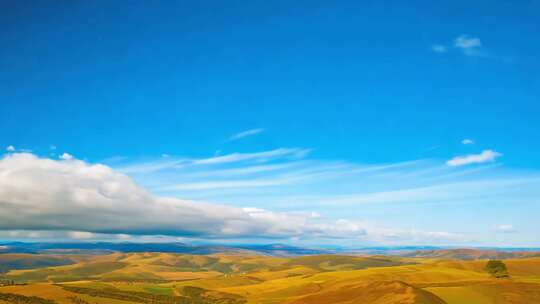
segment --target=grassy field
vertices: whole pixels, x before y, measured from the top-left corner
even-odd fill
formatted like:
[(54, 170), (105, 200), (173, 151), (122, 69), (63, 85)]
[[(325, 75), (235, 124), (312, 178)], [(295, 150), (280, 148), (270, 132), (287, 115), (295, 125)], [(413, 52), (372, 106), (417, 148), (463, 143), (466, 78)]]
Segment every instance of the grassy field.
[(186, 255), (162, 253), (139, 253), (123, 254), (117, 253), (109, 255), (77, 257), (71, 256), (44, 256), (36, 255), (0, 256), (0, 262), (5, 271), (0, 277), (5, 286), (0, 287), (0, 303), (118, 304), (131, 303), (213, 303), (236, 304), (245, 303), (274, 304), (332, 304), (374, 303), (379, 304), (403, 303), (434, 304), (491, 304), (540, 303), (540, 257), (503, 260), (510, 277), (496, 278), (485, 270), (487, 260), (464, 260), (432, 258), (401, 258), (397, 257), (324, 255), (283, 258), (249, 255)]

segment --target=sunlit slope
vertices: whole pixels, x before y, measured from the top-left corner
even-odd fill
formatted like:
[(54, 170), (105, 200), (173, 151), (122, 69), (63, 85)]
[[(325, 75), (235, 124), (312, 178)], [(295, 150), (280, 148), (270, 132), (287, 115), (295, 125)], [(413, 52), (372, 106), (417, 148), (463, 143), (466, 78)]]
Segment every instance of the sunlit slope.
[[(457, 269), (450, 269), (430, 264), (418, 264), (401, 266), (369, 268), (360, 270), (334, 271), (325, 271), (312, 274), (295, 276), (269, 280), (264, 281), (258, 284), (224, 288), (219, 289), (223, 291), (240, 294), (253, 303), (283, 303), (290, 300), (308, 303), (325, 303), (315, 300), (331, 297), (335, 297), (339, 294), (344, 295), (343, 303), (350, 303), (346, 301), (373, 301), (370, 299), (380, 297), (384, 294), (389, 293), (409, 301), (404, 303), (429, 303), (435, 301), (434, 303), (444, 303), (435, 296), (418, 288), (413, 284), (425, 285), (445, 283), (458, 283), (472, 281), (487, 281), (491, 280), (487, 274)], [(370, 293), (366, 290), (380, 290), (381, 295), (374, 291)], [(395, 289), (392, 293), (391, 289)]]
[(0, 293), (8, 293), (19, 294), (28, 297), (37, 297), (41, 299), (53, 301), (59, 304), (73, 304), (75, 299), (83, 300), (93, 304), (133, 304), (137, 302), (117, 300), (117, 299), (104, 298), (70, 292), (59, 286), (43, 283), (18, 286), (9, 286), (0, 288)]
[(336, 289), (324, 290), (320, 292), (299, 298), (290, 302), (292, 304), (305, 304), (328, 303), (343, 304), (362, 303), (385, 304), (396, 303), (409, 304), (445, 304), (445, 302), (437, 296), (427, 291), (420, 289), (399, 281), (389, 281), (387, 282), (377, 282), (362, 284), (355, 284)]
[(450, 304), (468, 304), (472, 303), (477, 304), (519, 304), (540, 303), (540, 285), (536, 283), (528, 283), (509, 281), (492, 282), (488, 282), (480, 284), (475, 284), (446, 287), (433, 287), (424, 289), (437, 295)]

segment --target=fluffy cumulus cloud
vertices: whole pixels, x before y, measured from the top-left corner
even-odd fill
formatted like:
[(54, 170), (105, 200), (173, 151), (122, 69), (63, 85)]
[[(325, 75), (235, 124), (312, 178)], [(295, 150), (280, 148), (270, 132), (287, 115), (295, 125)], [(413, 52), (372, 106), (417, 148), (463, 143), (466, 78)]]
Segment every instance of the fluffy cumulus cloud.
[(59, 158), (64, 160), (68, 160), (73, 159), (73, 156), (67, 153), (64, 153), (60, 155)]
[(336, 223), (319, 223), (310, 215), (290, 213), (277, 213), (262, 209), (247, 208), (243, 209), (221, 205), (154, 196), (136, 184), (126, 175), (117, 172), (107, 166), (99, 164), (91, 164), (69, 157), (63, 157), (59, 160), (41, 158), (29, 153), (7, 154), (0, 162), (0, 230), (21, 231), (65, 231), (69, 237), (79, 239), (93, 238), (95, 234), (136, 235), (160, 235), (222, 238), (233, 237), (344, 237), (358, 237), (365, 233), (359, 226)]
[(485, 150), (478, 154), (473, 154), (462, 156), (458, 156), (451, 159), (447, 161), (447, 165), (452, 166), (460, 166), (472, 164), (477, 164), (481, 163), (492, 162), (502, 155), (501, 153), (491, 150)]

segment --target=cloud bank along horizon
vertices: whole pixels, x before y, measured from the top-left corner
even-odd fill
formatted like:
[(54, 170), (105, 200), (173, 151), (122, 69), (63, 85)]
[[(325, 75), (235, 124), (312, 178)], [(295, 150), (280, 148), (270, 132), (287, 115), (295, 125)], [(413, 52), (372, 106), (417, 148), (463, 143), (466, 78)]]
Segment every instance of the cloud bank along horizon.
[[(370, 204), (401, 204), (446, 200), (451, 201), (476, 196), (487, 188), (506, 188), (515, 184), (528, 185), (537, 181), (537, 176), (515, 176), (493, 179), (487, 179), (479, 173), (492, 167), (457, 170), (453, 167), (462, 167), (471, 156), (464, 156), (460, 163), (440, 166), (422, 160), (396, 164), (360, 165), (339, 161), (322, 161), (306, 159), (310, 149), (280, 148), (256, 153), (235, 153), (203, 159), (176, 158), (168, 156), (149, 161), (119, 164), (116, 169), (103, 164), (90, 164), (63, 152), (57, 160), (11, 149), (0, 161), (0, 236), (13, 239), (54, 237), (76, 239), (134, 239), (146, 236), (162, 236), (210, 239), (231, 239), (246, 238), (324, 241), (354, 240), (359, 244), (382, 243), (436, 243), (457, 244), (475, 241), (473, 237), (459, 232), (419, 229), (415, 227), (384, 226), (356, 212), (350, 212), (350, 217), (332, 215), (329, 209), (351, 210)], [(280, 210), (280, 201), (289, 206), (294, 205), (293, 210), (275, 211), (257, 204), (257, 198), (268, 199), (268, 189), (280, 189), (291, 194), (273, 198), (272, 206)], [(344, 190), (350, 182), (359, 193), (347, 190), (343, 193), (319, 193), (312, 187), (329, 181), (343, 185)], [(224, 202), (210, 203), (220, 196), (234, 198), (237, 193), (245, 193), (250, 201), (237, 197), (241, 207)], [(388, 183), (415, 175), (415, 184), (399, 183), (398, 190), (387, 188)], [(142, 177), (141, 183), (150, 185), (153, 194), (133, 180)], [(180, 199), (175, 197), (189, 197), (199, 195), (198, 199)], [(356, 183), (366, 183), (365, 189), (357, 188)], [(492, 223), (490, 227), (508, 225), (504, 223)], [(473, 157), (472, 164), (482, 161)], [(468, 177), (458, 182), (455, 177)], [(289, 188), (301, 190), (289, 192)], [(484, 158), (490, 162), (496, 159)]]

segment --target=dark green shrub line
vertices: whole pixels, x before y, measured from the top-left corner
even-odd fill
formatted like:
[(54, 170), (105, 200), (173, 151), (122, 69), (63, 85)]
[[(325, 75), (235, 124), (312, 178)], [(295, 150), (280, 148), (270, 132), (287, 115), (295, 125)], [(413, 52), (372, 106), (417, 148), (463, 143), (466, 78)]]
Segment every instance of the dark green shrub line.
[(206, 298), (201, 295), (206, 290), (189, 290), (188, 294), (180, 296), (163, 295), (131, 291), (125, 291), (114, 288), (95, 289), (63, 285), (58, 285), (70, 292), (89, 295), (94, 297), (98, 297), (135, 302), (135, 303), (156, 304), (242, 304), (246, 301), (229, 298)]
[(494, 277), (497, 278), (508, 278), (510, 277), (506, 266), (501, 260), (489, 260), (485, 266), (485, 270)]
[(16, 294), (6, 293), (0, 293), (0, 300), (5, 301), (12, 304), (56, 304), (57, 302), (50, 300), (34, 296), (30, 297), (25, 296)]

